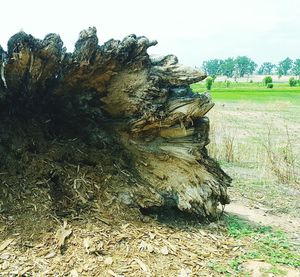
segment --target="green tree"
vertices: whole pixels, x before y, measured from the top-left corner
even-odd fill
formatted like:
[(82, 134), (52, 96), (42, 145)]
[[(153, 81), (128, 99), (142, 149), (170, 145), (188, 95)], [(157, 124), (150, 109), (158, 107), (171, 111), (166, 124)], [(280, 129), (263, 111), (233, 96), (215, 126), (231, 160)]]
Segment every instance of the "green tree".
[(280, 78), (282, 76), (288, 75), (289, 71), (292, 69), (293, 63), (292, 59), (291, 59), (288, 57), (282, 61), (280, 61), (277, 67), (277, 72)]
[(202, 67), (206, 74), (213, 77), (214, 79), (217, 76), (221, 74), (221, 65), (223, 62), (222, 60), (218, 59), (214, 59), (212, 60), (204, 61)]
[(269, 83), (270, 85), (273, 81), (271, 76), (266, 76), (263, 80), (264, 85), (268, 86)]
[(300, 79), (300, 59), (296, 59), (293, 64), (292, 71), (293, 74), (297, 76), (298, 76), (299, 81)]
[(289, 80), (289, 84), (291, 87), (295, 87), (297, 85), (297, 81), (294, 77), (290, 77)]
[(234, 58), (228, 58), (224, 60), (220, 67), (221, 71), (221, 74), (227, 77), (228, 78), (232, 78), (234, 74), (235, 66), (235, 62)]
[(258, 74), (261, 75), (271, 75), (274, 68), (276, 68), (276, 65), (271, 63), (272, 62), (264, 62), (260, 67), (258, 71)]
[(257, 64), (247, 56), (238, 56), (235, 60), (235, 69), (238, 77), (243, 77), (246, 75), (252, 75), (255, 70), (257, 66)]
[(207, 90), (211, 90), (212, 85), (214, 81), (214, 78), (210, 76), (209, 75), (206, 79), (206, 86)]

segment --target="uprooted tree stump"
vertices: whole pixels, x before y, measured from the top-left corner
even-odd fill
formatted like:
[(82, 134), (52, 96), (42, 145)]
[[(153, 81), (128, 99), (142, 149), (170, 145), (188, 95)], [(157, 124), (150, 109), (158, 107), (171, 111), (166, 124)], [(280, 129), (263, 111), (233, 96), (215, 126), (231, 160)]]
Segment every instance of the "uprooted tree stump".
[[(0, 47), (0, 65), (1, 69), (0, 92), (0, 149), (1, 159), (0, 163), (2, 187), (24, 184), (29, 178), (31, 186), (47, 185), (51, 200), (65, 203), (74, 196), (73, 190), (80, 189), (64, 170), (67, 166), (84, 167), (93, 175), (95, 186), (105, 189), (108, 178), (120, 173), (119, 183), (113, 183), (114, 199), (134, 207), (142, 208), (161, 207), (174, 207), (206, 217), (215, 216), (218, 203), (225, 204), (230, 202), (226, 191), (232, 179), (223, 172), (218, 163), (208, 156), (206, 146), (209, 142), (209, 121), (205, 114), (214, 106), (208, 94), (194, 94), (188, 85), (202, 80), (206, 77), (202, 72), (180, 65), (174, 55), (160, 56), (148, 56), (147, 49), (151, 46), (155, 45), (157, 41), (150, 41), (146, 38), (130, 35), (121, 41), (110, 40), (99, 47), (95, 27), (81, 32), (73, 53), (67, 53), (59, 36), (55, 34), (49, 34), (42, 41), (20, 31), (9, 39), (7, 53)], [(108, 174), (103, 177), (103, 163)], [(88, 191), (85, 191), (86, 201), (89, 201)]]

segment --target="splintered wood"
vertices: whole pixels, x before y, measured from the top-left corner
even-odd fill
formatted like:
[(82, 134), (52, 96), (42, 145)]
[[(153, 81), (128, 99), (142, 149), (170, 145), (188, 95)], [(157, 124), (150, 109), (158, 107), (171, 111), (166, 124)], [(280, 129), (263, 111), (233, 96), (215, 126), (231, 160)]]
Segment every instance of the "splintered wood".
[[(60, 36), (56, 34), (48, 34), (42, 41), (22, 31), (14, 35), (9, 39), (7, 52), (0, 47), (0, 104), (1, 108), (0, 121), (0, 141), (6, 144), (1, 153), (3, 159), (0, 165), (0, 181), (8, 185), (8, 190), (16, 188), (22, 190), (22, 181), (26, 180), (24, 185), (33, 194), (35, 188), (50, 188), (46, 199), (53, 202), (59, 215), (67, 215), (71, 210), (84, 209), (90, 205), (90, 200), (95, 197), (95, 191), (103, 196), (107, 187), (104, 182), (113, 186), (113, 192), (105, 202), (119, 201), (128, 205), (145, 209), (155, 207), (167, 208), (172, 207), (207, 218), (216, 217), (218, 204), (229, 204), (227, 189), (232, 179), (221, 169), (219, 164), (208, 156), (206, 146), (209, 142), (209, 121), (207, 114), (214, 105), (209, 93), (193, 93), (189, 85), (207, 78), (205, 74), (198, 69), (182, 65), (174, 55), (150, 56), (146, 50), (157, 43), (142, 36), (129, 35), (121, 41), (112, 39), (102, 45), (98, 45), (97, 29), (93, 27), (80, 32), (78, 40), (72, 53), (67, 53)], [(9, 200), (13, 201), (13, 194), (8, 192), (5, 202)], [(38, 212), (37, 204), (30, 201), (31, 208)]]

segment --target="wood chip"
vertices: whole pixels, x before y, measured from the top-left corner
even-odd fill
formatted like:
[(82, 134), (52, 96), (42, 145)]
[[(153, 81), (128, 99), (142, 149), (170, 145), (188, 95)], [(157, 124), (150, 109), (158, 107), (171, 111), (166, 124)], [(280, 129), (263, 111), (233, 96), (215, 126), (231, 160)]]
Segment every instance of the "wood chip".
[(65, 225), (64, 227), (63, 227), (59, 229), (58, 230), (56, 234), (56, 237), (59, 248), (63, 248), (64, 245), (67, 238), (71, 236), (72, 232), (72, 230), (70, 229), (66, 229)]
[(124, 230), (127, 229), (128, 226), (129, 228), (130, 224), (131, 223), (126, 223), (128, 224), (124, 224), (120, 227)]
[(5, 269), (9, 268), (10, 264), (7, 260), (5, 260), (2, 265), (2, 270), (7, 270)]
[(142, 251), (147, 249), (148, 245), (145, 241), (141, 241), (141, 242), (139, 246), (139, 250)]
[(167, 246), (165, 246), (161, 248), (160, 251), (163, 255), (168, 255), (169, 254), (169, 250), (168, 250)]
[(112, 257), (107, 257), (106, 259), (105, 257), (104, 264), (109, 265), (110, 265), (114, 262), (113, 261)]
[(89, 249), (91, 245), (90, 239), (88, 238), (84, 238), (83, 243), (83, 245), (85, 249), (88, 254), (90, 253)]
[(179, 273), (178, 277), (187, 277), (191, 276), (191, 270), (186, 268), (182, 268)]
[(170, 242), (165, 239), (163, 239), (163, 242), (168, 245), (170, 249), (174, 252), (176, 252), (177, 249), (175, 245), (171, 244)]
[(3, 260), (7, 260), (12, 256), (8, 253), (2, 253), (4, 254), (0, 255), (0, 259)]
[(79, 276), (77, 271), (78, 270), (74, 269), (70, 271), (70, 276), (73, 277), (78, 277)]
[(144, 272), (149, 272), (148, 269), (148, 268), (145, 263), (140, 260), (141, 259), (135, 258), (137, 259), (134, 259), (138, 264)]
[(22, 276), (26, 274), (24, 273), (26, 273), (30, 270), (33, 269), (33, 266), (29, 266), (27, 267), (26, 267), (20, 271), (18, 276)]
[(149, 232), (149, 236), (151, 240), (155, 239), (156, 235), (156, 234)]
[(14, 240), (15, 239), (6, 239), (5, 241), (0, 244), (0, 251), (2, 251), (6, 249)]
[(154, 252), (154, 247), (150, 244), (148, 244), (147, 247), (147, 251), (150, 253)]
[(56, 256), (56, 253), (53, 251), (49, 252), (44, 258), (46, 259), (50, 259)]

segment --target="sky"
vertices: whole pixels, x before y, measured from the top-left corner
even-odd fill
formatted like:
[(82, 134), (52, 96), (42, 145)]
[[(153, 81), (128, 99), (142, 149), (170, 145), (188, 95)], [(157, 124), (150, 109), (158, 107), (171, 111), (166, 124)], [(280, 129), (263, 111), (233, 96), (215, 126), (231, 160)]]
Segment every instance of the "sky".
[(86, 0), (82, 1), (76, 0), (27, 0), (1, 1), (0, 10), (0, 44), (5, 50), (9, 37), (21, 30), (33, 35), (38, 38), (42, 38), (49, 33), (58, 33), (69, 51), (73, 51), (79, 32), (91, 26), (96, 26), (100, 45), (112, 38), (121, 39), (130, 34), (143, 35), (151, 39), (157, 40), (159, 44), (147, 50), (151, 54), (175, 54), (183, 64), (200, 67), (203, 61), (216, 58), (222, 59), (242, 55), (250, 56), (257, 64), (267, 61), (277, 63), (287, 57), (294, 59), (300, 58), (300, 0), (158, 0)]

